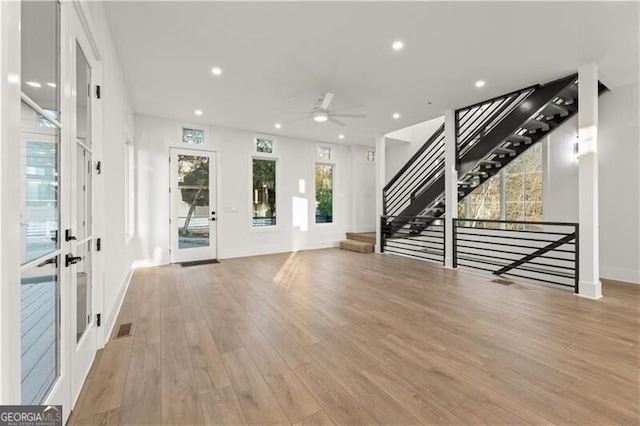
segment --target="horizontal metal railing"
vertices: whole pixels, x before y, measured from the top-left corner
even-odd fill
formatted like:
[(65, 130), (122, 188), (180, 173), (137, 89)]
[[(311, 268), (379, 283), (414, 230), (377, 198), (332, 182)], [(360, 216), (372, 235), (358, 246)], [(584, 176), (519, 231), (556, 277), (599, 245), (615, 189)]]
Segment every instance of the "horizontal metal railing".
[(453, 251), (454, 267), (461, 266), (487, 271), (500, 276), (505, 275), (564, 286), (573, 287), (575, 292), (578, 293), (579, 271), (579, 225), (575, 223), (486, 220), (478, 219), (453, 219)]
[[(381, 252), (385, 252), (417, 258), (441, 263), (444, 262), (445, 228), (443, 219), (429, 216), (415, 216), (411, 217), (393, 216), (381, 216), (381, 223), (380, 244)], [(402, 219), (403, 225), (399, 230), (392, 226), (392, 222), (397, 219)]]

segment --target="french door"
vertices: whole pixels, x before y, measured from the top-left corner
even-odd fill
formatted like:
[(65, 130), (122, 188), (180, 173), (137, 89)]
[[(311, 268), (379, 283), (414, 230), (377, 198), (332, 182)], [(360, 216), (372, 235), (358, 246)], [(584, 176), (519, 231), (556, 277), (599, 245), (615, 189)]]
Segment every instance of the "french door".
[(170, 173), (171, 184), (170, 188), (171, 208), (170, 228), (171, 236), (171, 263), (202, 260), (216, 258), (216, 218), (215, 153), (207, 151), (172, 148), (170, 155)]
[(21, 45), (22, 57), (20, 169), (21, 198), (19, 202), (21, 217), (20, 346), (20, 400), (22, 404), (54, 404), (63, 406), (63, 415), (66, 420), (83, 384), (98, 347), (95, 316), (97, 291), (94, 226), (95, 161), (96, 143), (94, 136), (96, 120), (94, 93), (97, 63), (72, 4), (55, 1), (21, 2)]

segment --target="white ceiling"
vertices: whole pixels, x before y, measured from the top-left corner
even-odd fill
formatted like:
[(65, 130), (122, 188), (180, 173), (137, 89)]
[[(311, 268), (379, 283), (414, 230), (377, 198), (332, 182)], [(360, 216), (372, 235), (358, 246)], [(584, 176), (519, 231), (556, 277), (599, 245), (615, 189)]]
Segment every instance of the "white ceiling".
[[(427, 3), (357, 2), (104, 2), (108, 18), (136, 113), (338, 143), (338, 133), (346, 134), (345, 143), (373, 143), (374, 134), (386, 133), (442, 114), (445, 109), (461, 107), (536, 83), (542, 83), (577, 72), (578, 65), (597, 61), (608, 83), (620, 86), (639, 81), (638, 54), (639, 3), (579, 2), (554, 3), (548, 2), (431, 2)], [(367, 113), (367, 119), (345, 119), (347, 127), (341, 128), (330, 123), (317, 124), (310, 120), (287, 123), (301, 117), (326, 90), (336, 93), (332, 108), (362, 105), (350, 111)], [(390, 46), (396, 38), (404, 41), (405, 49), (396, 53)], [(215, 78), (209, 71), (216, 65), (223, 69), (223, 76)], [(477, 89), (473, 83), (480, 79), (487, 81), (485, 88)], [(395, 110), (402, 114), (398, 121), (390, 117)], [(205, 111), (201, 118), (194, 115), (196, 108)], [(276, 122), (282, 123), (282, 130), (273, 129)]]

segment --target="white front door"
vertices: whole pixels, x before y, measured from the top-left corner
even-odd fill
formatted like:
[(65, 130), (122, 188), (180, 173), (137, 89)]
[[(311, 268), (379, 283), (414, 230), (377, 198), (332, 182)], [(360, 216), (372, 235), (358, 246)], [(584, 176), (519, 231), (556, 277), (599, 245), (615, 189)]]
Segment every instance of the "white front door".
[(170, 188), (171, 208), (170, 226), (171, 238), (171, 263), (202, 260), (216, 259), (216, 226), (217, 222), (215, 183), (215, 152), (172, 148), (170, 156), (170, 173), (171, 184)]

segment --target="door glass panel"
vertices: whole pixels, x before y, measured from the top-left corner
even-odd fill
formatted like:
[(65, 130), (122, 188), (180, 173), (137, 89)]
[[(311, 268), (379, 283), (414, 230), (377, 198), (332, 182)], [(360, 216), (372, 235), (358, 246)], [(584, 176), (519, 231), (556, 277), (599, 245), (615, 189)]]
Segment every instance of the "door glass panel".
[(59, 313), (59, 256), (55, 255), (44, 260), (40, 264), (22, 272), (21, 281), (21, 398), (22, 404), (41, 404), (48, 393), (59, 374), (58, 364), (59, 350), (59, 326), (60, 322)]
[(78, 245), (76, 255), (83, 258), (76, 265), (76, 274), (77, 280), (76, 284), (77, 296), (77, 340), (78, 342), (91, 322), (91, 295), (92, 291), (91, 278), (91, 264), (92, 258), (91, 247), (92, 239), (86, 242)]
[(206, 247), (210, 245), (210, 221), (209, 216), (210, 212), (209, 199), (209, 157), (203, 156), (178, 155), (177, 165), (178, 169), (178, 224), (179, 230), (178, 249), (185, 249)]
[(91, 76), (91, 69), (79, 44), (76, 43), (76, 105), (77, 109), (76, 124), (76, 136), (79, 141), (90, 148), (91, 146), (91, 128), (90, 124), (91, 114), (90, 92)]
[(91, 224), (92, 214), (91, 209), (92, 187), (91, 177), (92, 179), (91, 168), (91, 153), (85, 149), (82, 145), (77, 144), (77, 179), (76, 183), (77, 199), (77, 211), (76, 226), (77, 232), (76, 236), (79, 241), (91, 236)]
[(21, 260), (23, 264), (51, 253), (59, 248), (59, 151), (59, 130), (48, 120), (23, 103), (22, 108), (22, 132), (21, 165), (23, 184), (21, 210), (23, 243)]
[(59, 80), (59, 5), (57, 0), (49, 0), (45, 1), (21, 1), (21, 90), (55, 119), (59, 119), (58, 108)]

